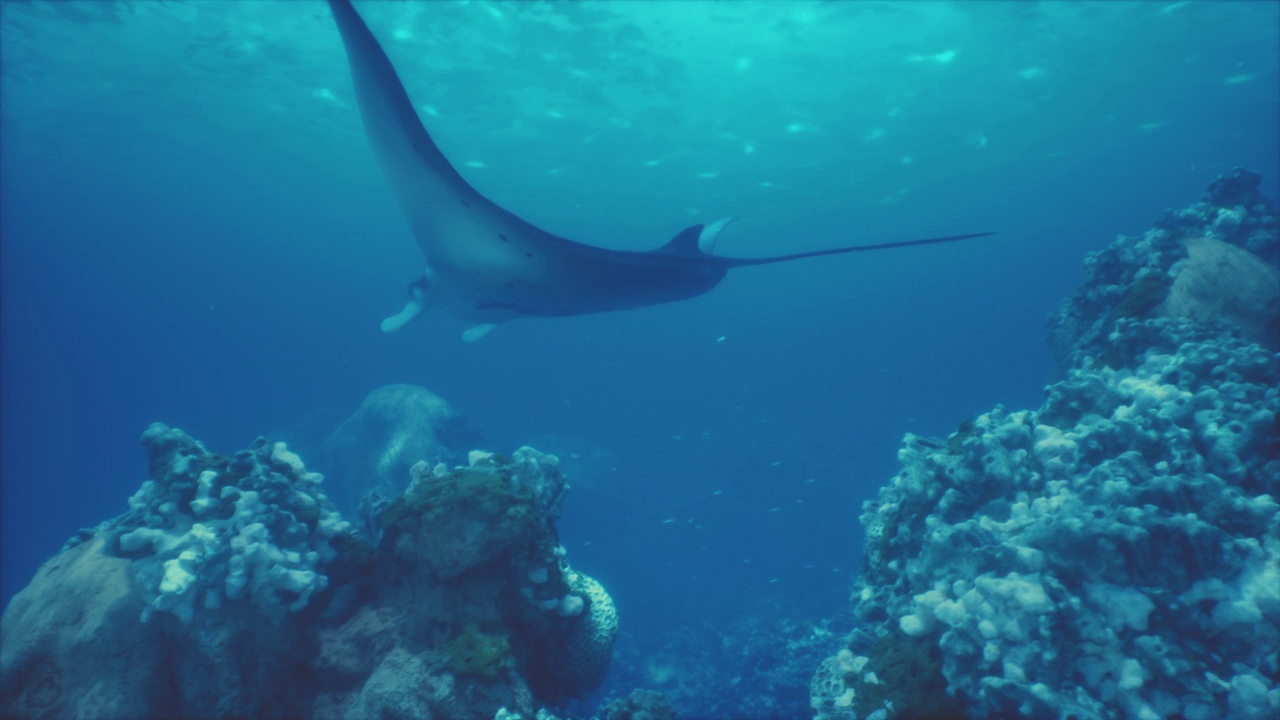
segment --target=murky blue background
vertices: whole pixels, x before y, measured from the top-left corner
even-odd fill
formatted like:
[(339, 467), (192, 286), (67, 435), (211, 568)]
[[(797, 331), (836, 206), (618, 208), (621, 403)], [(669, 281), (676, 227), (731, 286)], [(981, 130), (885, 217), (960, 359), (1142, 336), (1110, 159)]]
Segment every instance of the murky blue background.
[(738, 270), (714, 293), (692, 301), (619, 314), (509, 323), (474, 345), (458, 339), (466, 324), (435, 313), (392, 336), (377, 329), (421, 271), (419, 254), (365, 143), (336, 29), (321, 2), (90, 2), (0, 4), (3, 275), (2, 600), (7, 601), (74, 530), (120, 513), (146, 473), (138, 435), (156, 419), (183, 428), (218, 452), (235, 452), (263, 433), (286, 437), (307, 422), (340, 421), (372, 389), (395, 381), (424, 385), (467, 413), (501, 451), (528, 443), (564, 456), (574, 486), (560, 528), (571, 561), (611, 590), (630, 634), (772, 608), (804, 618), (829, 617), (843, 606), (861, 551), (860, 504), (893, 474), (903, 433), (943, 435), (990, 406), (1036, 407), (1053, 365), (1042, 340), (1045, 314), (1078, 283), (1084, 254), (1199, 198), (1208, 182), (1235, 164), (1262, 170), (1268, 196), (1277, 194), (1277, 3), (590, 3), (566, 5), (359, 3), (440, 145), (481, 192), (550, 232), (616, 249), (655, 248), (686, 225), (739, 214), (717, 252), (745, 257), (994, 229), (997, 238)]

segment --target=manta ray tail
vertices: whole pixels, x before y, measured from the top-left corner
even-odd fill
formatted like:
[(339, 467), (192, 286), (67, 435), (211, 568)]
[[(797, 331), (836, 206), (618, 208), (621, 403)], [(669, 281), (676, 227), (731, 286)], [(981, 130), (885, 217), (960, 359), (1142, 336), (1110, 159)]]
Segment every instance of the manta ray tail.
[(719, 258), (730, 267), (737, 267), (769, 264), (819, 256), (878, 250), (952, 242), (994, 235), (994, 231), (967, 234), (884, 243), (850, 246), (761, 258)]
[(424, 273), (424, 277), (408, 285), (408, 292), (410, 299), (399, 313), (383, 320), (380, 326), (383, 332), (388, 333), (397, 331), (421, 315), (427, 308), (427, 280)]

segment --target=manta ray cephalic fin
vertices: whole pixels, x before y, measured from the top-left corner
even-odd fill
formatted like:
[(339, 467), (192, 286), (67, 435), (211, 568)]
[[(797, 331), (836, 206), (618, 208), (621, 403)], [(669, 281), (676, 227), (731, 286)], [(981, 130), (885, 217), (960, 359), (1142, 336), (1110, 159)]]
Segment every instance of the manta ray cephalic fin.
[(497, 324), (479, 324), (463, 332), (462, 339), (467, 342), (474, 342), (479, 340), (486, 336)]

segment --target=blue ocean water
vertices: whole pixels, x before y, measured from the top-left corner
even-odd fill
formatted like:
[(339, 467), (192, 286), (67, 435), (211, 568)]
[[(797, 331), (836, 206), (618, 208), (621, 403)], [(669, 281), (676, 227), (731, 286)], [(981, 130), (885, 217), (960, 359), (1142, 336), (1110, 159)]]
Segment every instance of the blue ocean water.
[(632, 636), (762, 611), (815, 620), (840, 611), (860, 562), (859, 507), (893, 474), (903, 433), (942, 435), (989, 406), (1035, 407), (1054, 368), (1042, 338), (1046, 313), (1079, 282), (1083, 255), (1199, 197), (1208, 181), (1236, 164), (1262, 171), (1265, 195), (1276, 196), (1280, 4), (1272, 3), (361, 3), (358, 8), (383, 42), (436, 141), (476, 188), (519, 215), (560, 235), (620, 250), (658, 247), (684, 226), (738, 214), (717, 252), (745, 257), (994, 229), (995, 238), (733, 271), (718, 290), (691, 301), (616, 314), (511, 322), (472, 345), (458, 339), (466, 325), (436, 312), (391, 336), (378, 331), (420, 272), (421, 258), (365, 141), (334, 22), (321, 2), (6, 2), (0, 5), (0, 202), (3, 237), (3, 428), (0, 592), (6, 602), (76, 529), (122, 512), (147, 470), (138, 435), (152, 420), (177, 425), (221, 453), (349, 414), (370, 390), (394, 382), (424, 385), (467, 413), (495, 450), (530, 444), (563, 457), (573, 487), (559, 531), (572, 560), (608, 587)]

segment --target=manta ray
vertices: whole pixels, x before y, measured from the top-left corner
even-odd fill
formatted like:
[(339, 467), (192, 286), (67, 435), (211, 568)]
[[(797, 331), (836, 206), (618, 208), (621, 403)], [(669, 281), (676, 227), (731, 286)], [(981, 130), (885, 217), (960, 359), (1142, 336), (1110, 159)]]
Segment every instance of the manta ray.
[(387, 181), (396, 196), (425, 259), (423, 276), (409, 285), (410, 300), (399, 313), (381, 322), (385, 333), (398, 330), (432, 306), (476, 325), (463, 334), (464, 340), (477, 340), (498, 324), (519, 318), (568, 316), (630, 309), (697, 297), (717, 286), (731, 269), (821, 256), (958, 241), (993, 234), (982, 233), (842, 247), (761, 258), (730, 258), (711, 254), (717, 240), (734, 217), (686, 228), (653, 251), (619, 251), (573, 241), (540, 229), (485, 197), (463, 178), (433, 141), (414, 108), (390, 60), (349, 0), (328, 0), (347, 54), (359, 111), (368, 138)]

